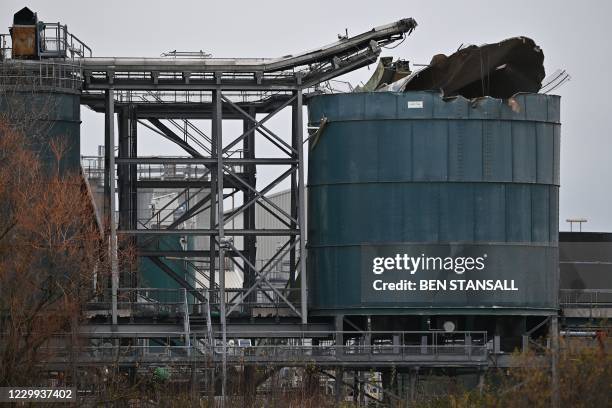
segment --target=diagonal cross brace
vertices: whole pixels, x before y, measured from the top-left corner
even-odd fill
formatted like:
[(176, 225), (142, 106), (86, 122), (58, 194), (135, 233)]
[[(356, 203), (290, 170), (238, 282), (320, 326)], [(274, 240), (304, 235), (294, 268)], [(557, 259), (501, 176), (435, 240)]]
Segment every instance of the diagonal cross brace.
[[(273, 138), (279, 143), (286, 148), (290, 150), (289, 156), (291, 152), (297, 154), (296, 149), (291, 146), (270, 130), (261, 123), (259, 122), (247, 112), (241, 108), (236, 104), (226, 97), (222, 95), (222, 99), (228, 103), (231, 107), (237, 111), (245, 117), (257, 125), (254, 129), (265, 137), (273, 143), (275, 142), (270, 138)], [(262, 131), (264, 129), (265, 133)], [(277, 147), (281, 147), (277, 145)]]
[(158, 119), (154, 118), (151, 118), (147, 120), (159, 130), (169, 140), (175, 143), (192, 156), (198, 158), (203, 158), (202, 154), (200, 153), (188, 143), (180, 137), (172, 130), (169, 128)]
[[(226, 223), (235, 217), (260, 199), (269, 204), (291, 221), (298, 222), (294, 219), (290, 215), (264, 195), (287, 177), (293, 173), (296, 169), (291, 168), (278, 177), (270, 183), (265, 188), (260, 191), (258, 191), (241, 178), (239, 176), (226, 166), (224, 166), (226, 172), (255, 194), (255, 198), (242, 205), (237, 211), (229, 216), (224, 218), (224, 222)], [(263, 208), (272, 213), (268, 208), (264, 207)]]
[(164, 272), (170, 277), (174, 280), (182, 287), (189, 291), (194, 297), (203, 302), (208, 302), (208, 299), (199, 291), (167, 265), (158, 257), (149, 256), (149, 259)]
[(261, 120), (256, 122), (254, 126), (251, 127), (247, 130), (241, 135), (223, 148), (223, 153), (227, 153), (230, 149), (240, 142), (251, 133), (255, 131), (266, 122), (286, 107), (296, 99), (296, 95), (289, 99), (282, 104), (272, 112), (267, 115)]
[[(240, 301), (242, 301), (257, 287), (261, 287), (262, 281), (268, 285), (272, 290), (275, 293), (300, 317), (302, 315), (295, 307), (285, 296), (280, 293), (280, 291), (271, 284), (266, 277), (266, 276), (270, 270), (264, 271), (263, 273), (250, 263), (250, 261), (243, 255), (239, 253), (240, 258), (242, 258), (244, 262), (248, 264), (251, 269), (258, 275), (258, 278), (252, 287), (247, 290), (247, 292), (241, 295)], [(237, 307), (240, 302), (238, 302), (231, 306), (226, 315), (228, 315)], [(234, 251), (238, 251), (237, 250), (232, 243), (228, 242), (228, 244)], [(287, 253), (293, 247), (296, 245), (297, 241), (292, 244), (292, 246), (284, 253)], [(282, 258), (281, 256), (272, 267), (274, 267)]]

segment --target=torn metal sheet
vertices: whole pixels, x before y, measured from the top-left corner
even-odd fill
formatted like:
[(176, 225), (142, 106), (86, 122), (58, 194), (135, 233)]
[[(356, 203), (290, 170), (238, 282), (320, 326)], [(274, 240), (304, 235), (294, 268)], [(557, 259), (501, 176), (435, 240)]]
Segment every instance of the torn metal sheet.
[(392, 57), (381, 57), (377, 66), (374, 72), (368, 81), (363, 86), (359, 86), (355, 88), (354, 92), (371, 92), (401, 79), (410, 75), (411, 73), (409, 66), (409, 61), (399, 59), (394, 62)]
[(407, 91), (440, 90), (445, 97), (461, 95), (469, 99), (486, 96), (497, 98), (508, 98), (517, 93), (522, 92), (536, 93), (540, 90), (545, 74), (543, 63), (544, 57), (542, 50), (537, 46), (533, 40), (525, 37), (518, 37), (508, 39), (498, 43), (479, 46), (469, 46), (460, 50), (449, 56), (442, 54), (435, 55), (428, 66), (406, 78), (390, 85), (380, 90), (395, 91)]

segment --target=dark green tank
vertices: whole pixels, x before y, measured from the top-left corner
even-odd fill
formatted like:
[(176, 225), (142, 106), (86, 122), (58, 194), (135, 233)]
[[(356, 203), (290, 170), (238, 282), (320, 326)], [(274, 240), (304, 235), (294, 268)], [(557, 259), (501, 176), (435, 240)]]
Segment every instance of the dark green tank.
[(0, 64), (0, 115), (23, 134), (33, 150), (39, 152), (44, 166), (56, 166), (56, 156), (51, 148), (51, 141), (55, 142), (57, 146), (62, 148), (63, 154), (60, 163), (60, 170), (78, 173), (80, 166), (80, 92), (81, 83), (75, 75), (80, 69), (69, 64), (43, 61), (5, 61)]
[(558, 207), (559, 195), (560, 97), (540, 94), (519, 94), (510, 100), (487, 98), (468, 100), (462, 97), (444, 99), (435, 92), (409, 92), (405, 93), (358, 93), (315, 96), (309, 100), (309, 124), (316, 127), (322, 118), (327, 118), (327, 124), (317, 137), (311, 138), (308, 167), (308, 257), (309, 303), (313, 314), (516, 314), (531, 315), (556, 313), (558, 285)]

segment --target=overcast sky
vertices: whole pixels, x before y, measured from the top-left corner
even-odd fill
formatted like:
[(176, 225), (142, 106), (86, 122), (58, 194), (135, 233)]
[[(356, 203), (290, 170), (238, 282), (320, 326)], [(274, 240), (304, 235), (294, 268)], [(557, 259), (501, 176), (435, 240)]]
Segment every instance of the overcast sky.
[[(529, 36), (544, 50), (546, 72), (551, 73), (558, 68), (566, 69), (573, 79), (556, 92), (562, 96), (562, 123), (560, 225), (562, 230), (568, 229), (564, 219), (571, 217), (585, 217), (589, 220), (584, 229), (590, 231), (612, 231), (612, 115), (609, 102), (612, 80), (610, 73), (612, 31), (609, 20), (612, 10), (612, 1), (571, 2), (549, 1), (396, 1), (388, 0), (383, 2), (339, 1), (163, 1), (107, 0), (103, 2), (47, 0), (31, 1), (2, 0), (0, 7), (0, 32), (7, 32), (14, 12), (25, 5), (38, 12), (41, 21), (66, 23), (71, 32), (88, 44), (96, 56), (142, 56), (155, 57), (168, 50), (191, 51), (203, 50), (217, 57), (276, 57), (317, 47), (335, 41), (346, 27), (351, 35), (406, 17), (414, 17), (420, 26), (401, 46), (382, 54), (407, 59), (415, 63), (428, 63), (434, 53), (453, 53), (462, 44), (479, 44), (495, 42), (514, 36)], [(97, 145), (103, 141), (102, 116), (83, 110), (82, 154), (95, 154)], [(165, 152), (173, 148), (151, 134), (151, 141), (138, 147), (141, 155)], [(344, 77), (355, 83), (367, 80), (370, 73), (366, 68)], [(282, 116), (276, 124), (278, 130), (286, 129)]]

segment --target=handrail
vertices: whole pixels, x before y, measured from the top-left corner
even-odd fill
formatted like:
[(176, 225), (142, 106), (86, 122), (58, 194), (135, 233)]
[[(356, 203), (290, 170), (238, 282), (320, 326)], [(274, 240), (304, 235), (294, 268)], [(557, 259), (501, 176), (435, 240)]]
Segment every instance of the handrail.
[(559, 302), (562, 307), (588, 307), (592, 308), (603, 307), (612, 307), (612, 289), (559, 289)]

